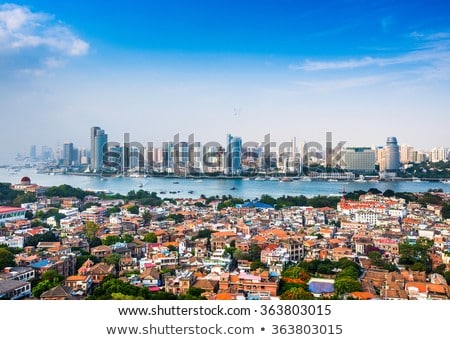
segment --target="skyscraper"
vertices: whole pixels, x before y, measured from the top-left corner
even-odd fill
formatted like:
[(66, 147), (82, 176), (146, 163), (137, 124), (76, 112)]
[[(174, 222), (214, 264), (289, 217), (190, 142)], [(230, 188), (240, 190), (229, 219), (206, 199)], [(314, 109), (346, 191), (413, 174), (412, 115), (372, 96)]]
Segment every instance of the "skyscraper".
[(37, 158), (36, 145), (31, 145), (30, 149), (30, 153), (29, 155), (31, 159), (35, 159)]
[(396, 137), (388, 137), (386, 142), (385, 151), (385, 157), (386, 161), (385, 166), (386, 166), (385, 170), (387, 173), (396, 174), (400, 167), (400, 152)]
[(242, 139), (239, 137), (235, 137), (229, 134), (227, 136), (227, 165), (226, 167), (228, 175), (239, 175), (241, 172), (241, 165), (242, 143)]
[(99, 130), (100, 132), (100, 127), (91, 127), (90, 146), (90, 170), (93, 171), (95, 167), (94, 166), (95, 161), (96, 157), (95, 152), (95, 138), (98, 132)]
[(74, 150), (73, 143), (69, 142), (65, 142), (63, 145), (63, 162), (64, 166), (69, 167), (73, 165), (74, 155)]
[(103, 167), (103, 159), (104, 153), (104, 149), (106, 146), (108, 137), (104, 130), (99, 129), (98, 131), (97, 129), (94, 139), (93, 160), (93, 171), (96, 172), (101, 172), (101, 171)]

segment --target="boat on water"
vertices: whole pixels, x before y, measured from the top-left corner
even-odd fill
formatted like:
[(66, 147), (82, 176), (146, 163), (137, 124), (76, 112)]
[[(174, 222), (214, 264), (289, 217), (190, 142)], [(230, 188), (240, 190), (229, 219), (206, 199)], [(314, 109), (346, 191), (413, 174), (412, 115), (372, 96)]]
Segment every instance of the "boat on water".
[(292, 182), (293, 180), (292, 178), (288, 177), (284, 177), (280, 179), (280, 182)]
[(308, 176), (301, 176), (299, 179), (299, 181), (307, 182), (311, 182), (313, 180)]
[(335, 179), (328, 179), (328, 182), (336, 182), (339, 180)]

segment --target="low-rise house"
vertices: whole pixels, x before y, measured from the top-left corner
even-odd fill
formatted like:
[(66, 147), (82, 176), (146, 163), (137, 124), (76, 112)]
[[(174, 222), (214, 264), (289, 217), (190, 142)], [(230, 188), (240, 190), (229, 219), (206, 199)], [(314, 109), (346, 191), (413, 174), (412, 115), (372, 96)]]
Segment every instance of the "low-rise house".
[(66, 286), (72, 288), (73, 290), (73, 295), (84, 296), (85, 296), (91, 293), (93, 281), (91, 275), (74, 275), (66, 278), (65, 283)]
[(112, 248), (109, 246), (104, 245), (100, 245), (91, 249), (91, 255), (92, 255), (100, 259), (101, 260), (108, 256), (112, 254)]
[(9, 300), (13, 300), (22, 299), (31, 296), (31, 283), (26, 281), (14, 280), (6, 279), (8, 280), (0, 280), (0, 299)]
[(45, 292), (41, 294), (40, 299), (43, 300), (70, 300), (74, 299), (73, 295), (72, 294), (73, 290), (71, 287), (63, 286), (56, 286)]
[(0, 273), (0, 280), (12, 280), (25, 281), (29, 281), (35, 278), (35, 272), (33, 268), (29, 267), (6, 267), (2, 273)]

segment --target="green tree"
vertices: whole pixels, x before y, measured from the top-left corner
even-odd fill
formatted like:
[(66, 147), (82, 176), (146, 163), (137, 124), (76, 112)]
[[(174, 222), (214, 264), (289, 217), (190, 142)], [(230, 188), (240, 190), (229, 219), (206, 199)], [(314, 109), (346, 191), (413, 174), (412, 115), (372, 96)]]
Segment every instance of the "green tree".
[(147, 210), (142, 214), (142, 218), (144, 219), (144, 224), (147, 225), (151, 222), (152, 218), (152, 214)]
[(116, 206), (113, 207), (109, 208), (108, 208), (106, 212), (106, 216), (108, 217), (112, 215), (112, 214), (116, 214), (121, 212), (121, 211), (120, 207)]
[(58, 284), (64, 281), (64, 276), (60, 275), (56, 270), (51, 269), (49, 270), (48, 270), (42, 274), (41, 279), (42, 281), (46, 281), (54, 282)]
[(407, 241), (403, 242), (399, 244), (399, 252), (400, 256), (399, 263), (408, 266), (413, 266), (417, 270), (424, 270), (431, 273), (431, 262), (429, 254), (430, 249), (433, 245), (433, 241), (425, 238), (418, 238), (415, 244), (411, 244)]
[(248, 251), (251, 261), (260, 260), (261, 256), (261, 248), (256, 244), (251, 244)]
[(69, 185), (65, 184), (58, 186), (54, 186), (47, 189), (45, 193), (47, 197), (76, 197), (79, 199), (83, 199), (87, 196), (92, 193), (85, 191), (79, 188), (75, 188)]
[(95, 247), (102, 245), (102, 241), (99, 237), (95, 237), (92, 239), (88, 239), (89, 246), (92, 248)]
[(180, 214), (170, 214), (166, 216), (167, 221), (168, 220), (173, 220), (176, 224), (180, 223), (184, 221), (184, 215)]
[(442, 207), (442, 217), (445, 219), (450, 219), (450, 204), (444, 203)]
[(58, 284), (48, 280), (45, 280), (40, 282), (32, 289), (32, 293), (34, 297), (40, 298), (40, 297), (42, 294), (43, 293), (54, 287), (58, 285)]
[(174, 252), (178, 252), (178, 248), (177, 247), (173, 245), (170, 245), (167, 247), (169, 251)]
[(156, 243), (157, 241), (157, 237), (154, 232), (150, 232), (144, 235), (144, 241), (150, 243)]
[(2, 270), (6, 267), (12, 267), (16, 265), (14, 259), (15, 257), (13, 253), (8, 249), (4, 248), (0, 248), (0, 270)]
[(450, 271), (446, 271), (444, 274), (444, 276), (446, 280), (448, 285), (450, 285)]
[(128, 234), (123, 234), (121, 238), (123, 242), (128, 243), (129, 243), (133, 242), (134, 239), (132, 235)]
[(51, 231), (47, 231), (46, 233), (34, 235), (29, 238), (25, 241), (25, 246), (36, 246), (40, 242), (56, 242), (58, 241), (58, 237)]
[(395, 196), (395, 192), (393, 190), (389, 189), (388, 188), (385, 192), (384, 190), (383, 196), (386, 197), (393, 197)]
[(144, 300), (143, 296), (142, 298), (141, 296), (137, 297), (130, 295), (126, 295), (122, 293), (118, 292), (116, 293), (111, 293), (111, 299), (114, 300)]
[(114, 265), (117, 271), (119, 270), (119, 266), (121, 258), (121, 257), (119, 254), (115, 253), (112, 254), (104, 258), (104, 262), (109, 265)]
[(280, 295), (281, 300), (313, 300), (314, 296), (309, 292), (303, 288), (301, 287), (295, 287), (289, 289), (284, 292)]
[(259, 260), (253, 260), (251, 263), (250, 268), (251, 270), (255, 270), (261, 268), (263, 269), (268, 267), (265, 264)]
[(119, 236), (115, 235), (108, 235), (103, 241), (102, 243), (105, 245), (110, 246), (121, 241), (121, 238)]
[(128, 212), (132, 214), (137, 215), (139, 214), (139, 207), (135, 205), (131, 205), (133, 206), (129, 206), (127, 209)]
[(266, 194), (264, 194), (260, 197), (259, 201), (262, 203), (268, 204), (274, 206), (277, 204), (277, 200), (271, 196)]
[(97, 233), (99, 229), (99, 226), (93, 222), (91, 221), (87, 221), (86, 224), (85, 229), (86, 227), (86, 236), (88, 240), (93, 240)]
[(335, 291), (338, 295), (343, 295), (347, 293), (359, 291), (361, 291), (362, 287), (360, 282), (356, 279), (349, 277), (345, 276), (336, 280), (334, 285)]
[(151, 294), (148, 289), (142, 287), (138, 287), (131, 284), (115, 278), (108, 276), (102, 282), (94, 291), (92, 295), (88, 298), (95, 300), (112, 300), (114, 295), (116, 297), (121, 297), (121, 295), (117, 295), (117, 293), (123, 294), (123, 296), (129, 297), (136, 300), (143, 299), (151, 299)]
[(201, 296), (201, 294), (205, 292), (205, 290), (201, 288), (194, 287), (190, 287), (187, 292), (187, 295), (194, 296), (192, 297), (197, 297), (197, 298)]
[(439, 265), (432, 271), (435, 273), (439, 273), (437, 274), (443, 275), (445, 274), (446, 266), (447, 265), (443, 263)]

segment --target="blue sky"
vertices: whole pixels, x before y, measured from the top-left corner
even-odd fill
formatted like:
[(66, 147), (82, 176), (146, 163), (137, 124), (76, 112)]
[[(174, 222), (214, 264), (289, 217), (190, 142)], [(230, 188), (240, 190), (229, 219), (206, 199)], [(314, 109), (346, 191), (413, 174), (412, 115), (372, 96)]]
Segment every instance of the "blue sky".
[(57, 142), (73, 141), (77, 146), (88, 147), (89, 129), (93, 125), (105, 128), (111, 139), (120, 141), (123, 132), (130, 132), (133, 139), (142, 142), (168, 140), (178, 132), (184, 140), (192, 132), (198, 140), (224, 142), (226, 133), (240, 135), (246, 141), (261, 141), (267, 132), (279, 143), (294, 136), (299, 140), (324, 142), (326, 131), (333, 131), (335, 140), (346, 140), (349, 145), (381, 145), (389, 135), (397, 135), (399, 142), (425, 149), (435, 146), (450, 146), (447, 129), (450, 124), (450, 2), (446, 1), (280, 1), (62, 1), (41, 0), (0, 3), (0, 109), (3, 125), (0, 159), (9, 158), (17, 152), (26, 152), (31, 144), (56, 146)]

